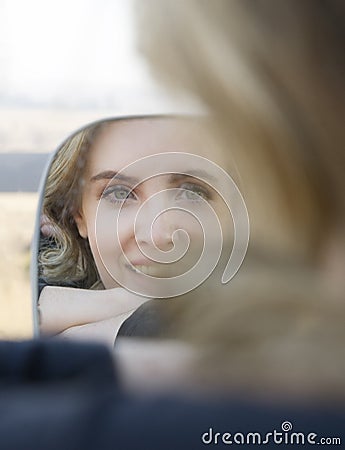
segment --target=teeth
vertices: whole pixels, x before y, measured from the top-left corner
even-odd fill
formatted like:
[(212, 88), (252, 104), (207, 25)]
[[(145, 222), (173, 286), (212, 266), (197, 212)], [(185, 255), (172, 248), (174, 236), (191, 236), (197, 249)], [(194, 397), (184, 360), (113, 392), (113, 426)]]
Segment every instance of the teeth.
[(150, 276), (159, 277), (163, 277), (162, 269), (160, 267), (147, 265), (136, 265), (134, 266), (129, 266), (132, 270), (139, 274), (145, 274)]

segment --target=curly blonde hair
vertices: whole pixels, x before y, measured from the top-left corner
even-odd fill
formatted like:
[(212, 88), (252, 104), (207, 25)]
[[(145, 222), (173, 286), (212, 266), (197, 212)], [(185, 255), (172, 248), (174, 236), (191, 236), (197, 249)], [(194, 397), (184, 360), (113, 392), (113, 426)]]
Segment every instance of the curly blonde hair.
[(82, 286), (88, 288), (98, 281), (99, 277), (88, 241), (80, 236), (73, 216), (80, 210), (81, 199), (87, 156), (91, 146), (101, 128), (108, 122), (102, 121), (88, 126), (68, 138), (57, 151), (50, 168), (46, 183), (43, 205), (43, 211), (53, 229), (53, 241), (42, 245), (39, 257), (40, 277), (49, 284), (69, 284), (78, 283)]

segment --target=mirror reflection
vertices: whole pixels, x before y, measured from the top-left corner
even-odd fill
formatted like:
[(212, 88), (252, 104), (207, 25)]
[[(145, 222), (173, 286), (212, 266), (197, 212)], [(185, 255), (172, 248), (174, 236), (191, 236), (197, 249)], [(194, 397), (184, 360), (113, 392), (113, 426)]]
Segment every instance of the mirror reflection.
[[(229, 167), (228, 156), (205, 130), (205, 119), (168, 116), (144, 116), (106, 119), (89, 125), (69, 137), (58, 150), (50, 166), (43, 194), (38, 261), (39, 273), (39, 295), (38, 302), (41, 334), (58, 335), (66, 338), (99, 339), (112, 345), (123, 324), (135, 311), (140, 312), (145, 305), (170, 303), (203, 285), (214, 277), (231, 278), (243, 260), (248, 240), (247, 216), (241, 195), (227, 171)], [(161, 328), (159, 315), (153, 319), (151, 313), (143, 334), (154, 333)], [(237, 245), (241, 244), (241, 252), (235, 252), (229, 257), (234, 240), (234, 227), (237, 219), (244, 234), (237, 233)]]

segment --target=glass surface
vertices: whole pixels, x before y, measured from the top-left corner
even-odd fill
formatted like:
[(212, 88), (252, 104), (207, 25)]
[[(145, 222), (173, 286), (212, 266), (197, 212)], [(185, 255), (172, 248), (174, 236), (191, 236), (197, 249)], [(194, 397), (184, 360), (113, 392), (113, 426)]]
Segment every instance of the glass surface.
[[(34, 312), (36, 333), (40, 329), (45, 334), (67, 334), (83, 328), (88, 337), (87, 327), (93, 323), (92, 333), (102, 321), (123, 315), (122, 323), (128, 316), (129, 309), (133, 311), (151, 299), (173, 299), (193, 291), (215, 275), (218, 284), (229, 282), (243, 262), (248, 243), (249, 229), (247, 212), (241, 195), (230, 175), (228, 155), (215, 141), (205, 125), (207, 119), (188, 116), (146, 115), (110, 118), (91, 123), (74, 133), (64, 141), (52, 157), (41, 192), (39, 209), (37, 214), (34, 259)], [(40, 308), (40, 318), (37, 309), (37, 302)]]

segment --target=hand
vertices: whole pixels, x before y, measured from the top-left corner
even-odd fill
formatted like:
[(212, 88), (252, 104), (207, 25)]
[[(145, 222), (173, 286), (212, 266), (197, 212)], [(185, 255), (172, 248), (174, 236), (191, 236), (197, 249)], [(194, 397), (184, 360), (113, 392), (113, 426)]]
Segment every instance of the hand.
[(55, 235), (55, 231), (54, 226), (52, 223), (45, 214), (42, 214), (40, 218), (40, 229), (43, 236), (48, 237), (54, 237)]

